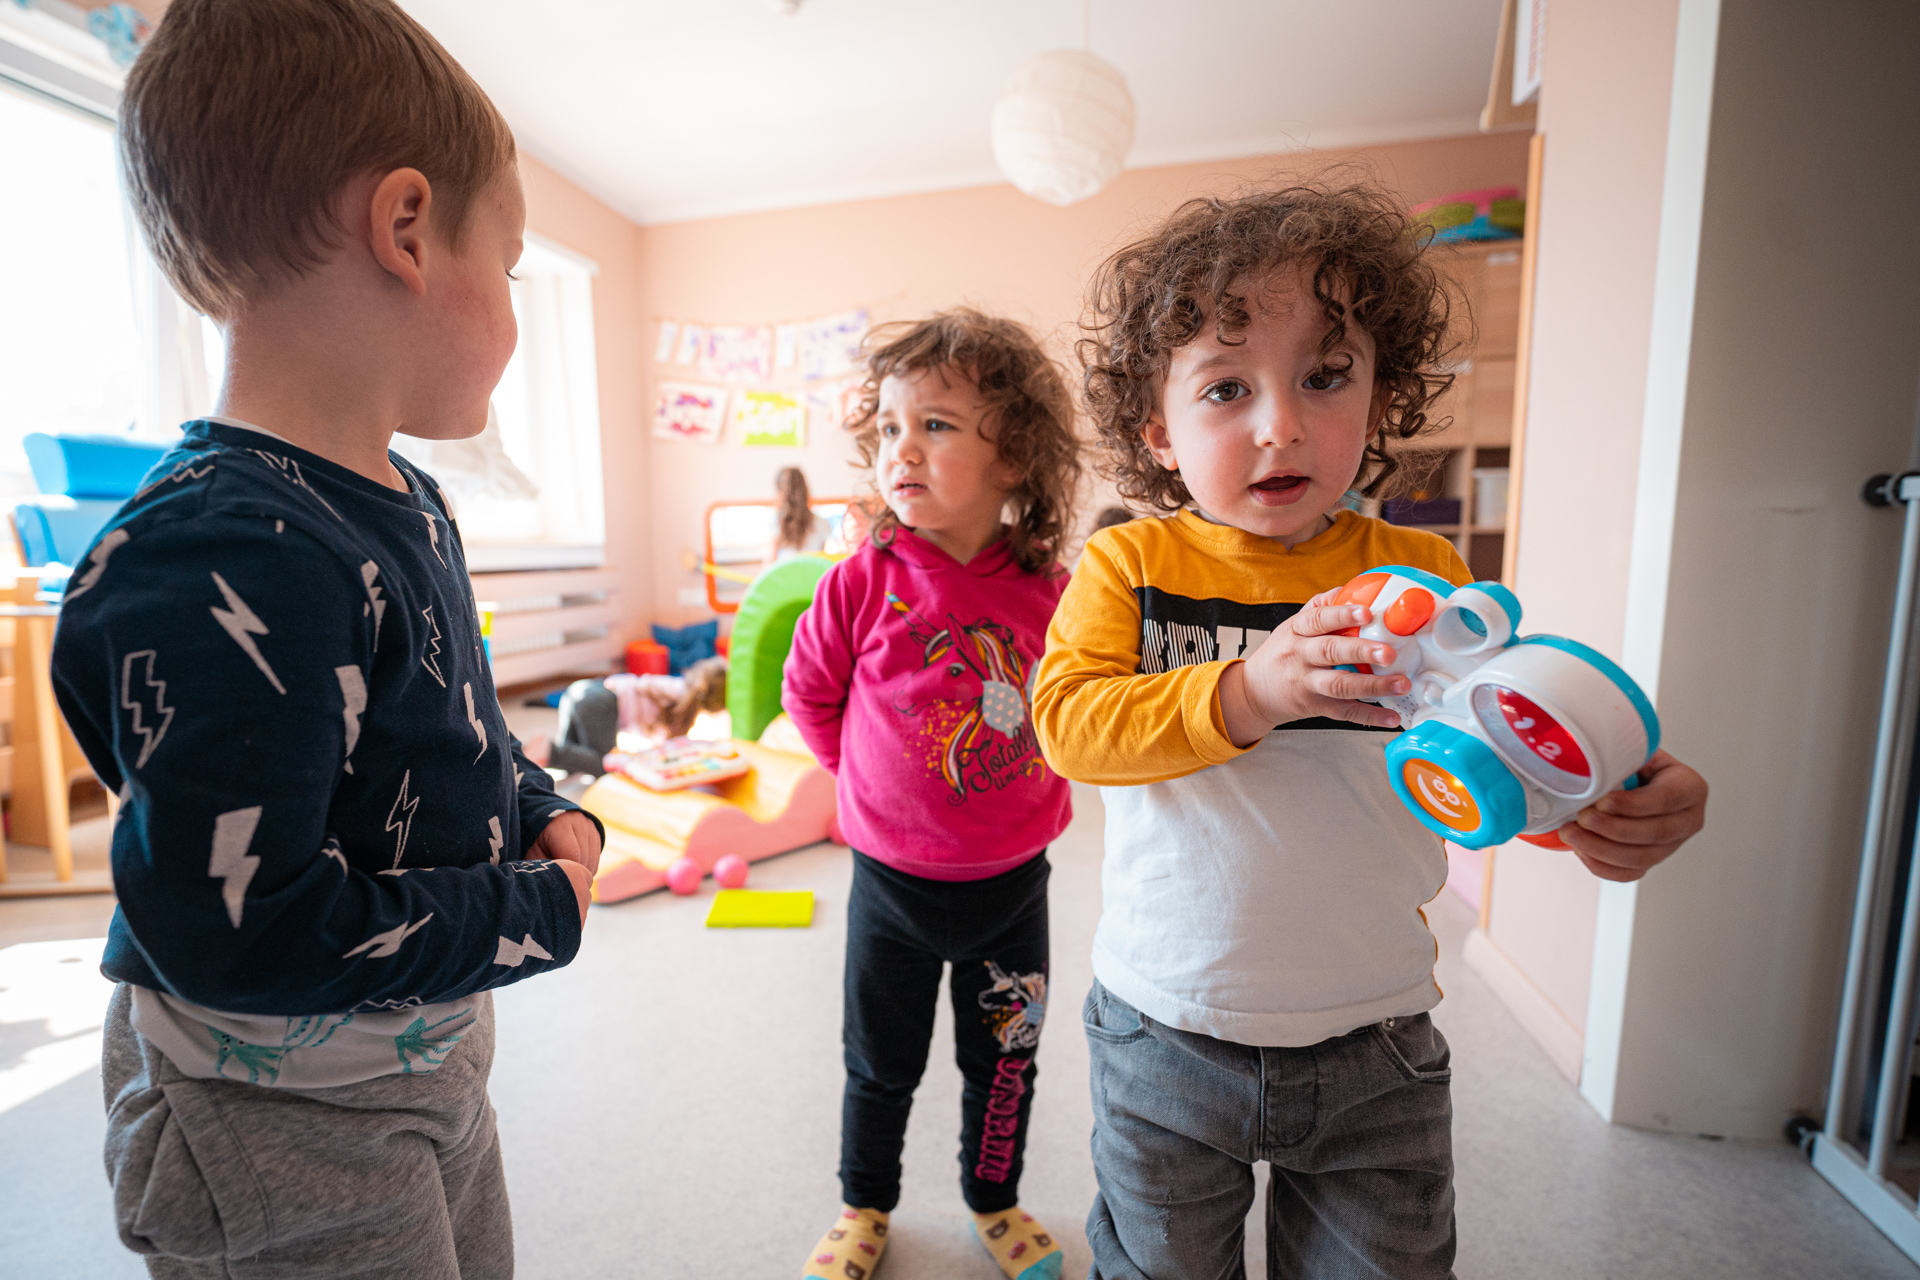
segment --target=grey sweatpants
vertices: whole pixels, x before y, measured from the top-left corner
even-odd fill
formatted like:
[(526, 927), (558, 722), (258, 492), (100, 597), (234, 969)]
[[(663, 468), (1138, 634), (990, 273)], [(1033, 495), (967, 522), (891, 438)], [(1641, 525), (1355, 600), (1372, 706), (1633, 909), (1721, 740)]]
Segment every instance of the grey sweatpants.
[(258, 1280), (345, 1276), (421, 1280), (504, 1280), (513, 1274), (512, 1230), (495, 1117), (485, 1090), (495, 1045), (491, 998), (479, 995), (480, 1016), (444, 1065), (429, 1075), (392, 1075), (332, 1089), (294, 1090), (188, 1077), (130, 1026), (131, 992), (123, 983), (112, 996), (104, 1031), (103, 1067), (108, 1123), (105, 1156), (121, 1238), (160, 1280)]

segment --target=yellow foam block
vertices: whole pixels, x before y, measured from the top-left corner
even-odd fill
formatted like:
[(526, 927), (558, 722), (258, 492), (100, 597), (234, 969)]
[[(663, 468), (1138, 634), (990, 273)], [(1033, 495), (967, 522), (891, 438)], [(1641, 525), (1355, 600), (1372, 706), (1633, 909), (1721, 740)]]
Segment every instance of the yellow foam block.
[(772, 892), (741, 889), (723, 890), (717, 893), (706, 921), (707, 927), (810, 927), (814, 895), (811, 891)]

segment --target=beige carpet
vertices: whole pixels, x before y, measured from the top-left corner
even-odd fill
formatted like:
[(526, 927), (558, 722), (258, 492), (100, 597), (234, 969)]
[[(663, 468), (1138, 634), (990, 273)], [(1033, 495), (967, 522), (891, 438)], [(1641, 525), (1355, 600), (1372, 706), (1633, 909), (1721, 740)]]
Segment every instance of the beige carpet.
[[(594, 910), (582, 956), (568, 970), (503, 991), (493, 1095), (502, 1118), (522, 1280), (708, 1277), (779, 1280), (791, 1277), (837, 1204), (840, 980), (848, 857), (824, 846), (754, 865), (754, 887), (814, 889), (816, 921), (808, 931), (707, 931), (702, 925), (712, 886), (688, 901), (661, 894)], [(1641, 1133), (1602, 1124), (1458, 956), (1471, 916), (1451, 894), (1429, 910), (1442, 939), (1441, 981), (1449, 996), (1435, 1016), (1454, 1046), (1462, 1280), (1625, 1280), (1840, 1276), (1861, 1280), (1914, 1276), (1917, 1271), (1784, 1145), (1756, 1146)], [(85, 1073), (0, 1112), (0, 1277), (138, 1277), (144, 1270), (114, 1237), (99, 1154), (103, 1126), (97, 1074)], [(1024, 1200), (1067, 1244), (1069, 1278), (1087, 1274), (1082, 1226), (1094, 1185), (1087, 1152), (1086, 1048), (1076, 1014), (1089, 984), (1087, 957), (1098, 908), (1100, 801), (1080, 790), (1077, 822), (1054, 850), (1052, 1017), (1043, 1043)], [(942, 1027), (914, 1113), (894, 1245), (875, 1280), (992, 1280), (999, 1272), (973, 1242), (957, 1187), (958, 1084), (943, 1005)], [(106, 919), (104, 898), (0, 902), (0, 948), (29, 940), (98, 936)], [(24, 1055), (73, 1030), (34, 1014), (31, 993), (0, 990), (0, 1084)], [(1251, 1275), (1263, 1274), (1257, 1230), (1250, 1235)]]

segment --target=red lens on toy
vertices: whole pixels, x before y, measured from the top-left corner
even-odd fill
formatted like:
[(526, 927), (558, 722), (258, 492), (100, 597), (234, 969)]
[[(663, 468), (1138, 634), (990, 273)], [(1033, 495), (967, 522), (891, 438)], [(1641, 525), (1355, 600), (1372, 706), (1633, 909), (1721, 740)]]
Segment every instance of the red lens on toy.
[(1514, 690), (1492, 685), (1503, 720), (1517, 739), (1541, 759), (1556, 769), (1581, 778), (1591, 777), (1591, 771), (1587, 760), (1576, 741), (1561, 724), (1534, 702)]

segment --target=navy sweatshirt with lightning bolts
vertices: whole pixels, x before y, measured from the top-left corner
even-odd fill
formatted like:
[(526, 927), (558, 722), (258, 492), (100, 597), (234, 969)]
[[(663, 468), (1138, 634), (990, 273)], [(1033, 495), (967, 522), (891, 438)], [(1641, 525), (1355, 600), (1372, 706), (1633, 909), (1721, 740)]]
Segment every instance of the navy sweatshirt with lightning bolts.
[(576, 896), (557, 864), (523, 860), (547, 822), (571, 809), (508, 732), (494, 692), (459, 536), (438, 486), (401, 457), (391, 458), (410, 491), (394, 491), (256, 429), (198, 420), (109, 523), (75, 569), (57, 628), (52, 667), (58, 701), (91, 766), (123, 802), (113, 833), (112, 864), (118, 902), (102, 964), (105, 975), (231, 1014), (309, 1015), (451, 1001), (569, 963), (581, 940)]

